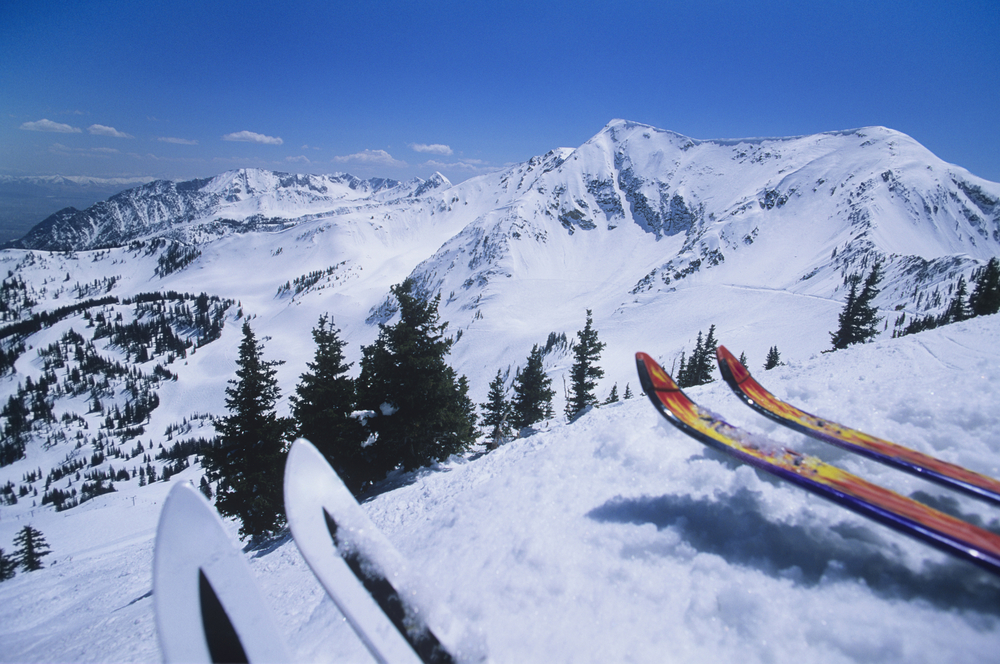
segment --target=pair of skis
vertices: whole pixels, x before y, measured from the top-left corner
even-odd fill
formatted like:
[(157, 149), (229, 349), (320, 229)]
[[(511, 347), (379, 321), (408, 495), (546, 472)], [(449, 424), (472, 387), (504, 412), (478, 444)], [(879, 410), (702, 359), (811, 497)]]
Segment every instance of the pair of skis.
[[(939, 549), (970, 561), (996, 574), (1000, 574), (1000, 536), (865, 480), (812, 456), (802, 454), (732, 425), (688, 398), (657, 362), (646, 353), (636, 353), (636, 364), (642, 387), (662, 416), (688, 435), (713, 448)], [(724, 347), (717, 348), (717, 358), (722, 376), (738, 396), (756, 411), (790, 428), (975, 497), (1000, 504), (1000, 481), (899, 445), (809, 414), (777, 398), (754, 380), (747, 369)]]
[[(307, 564), (377, 662), (443, 664), (475, 658), (476, 647), (463, 642), (463, 628), (440, 606), (433, 610), (435, 629), (431, 630), (428, 612), (413, 601), (418, 589), (404, 559), (365, 514), (336, 473), (312, 444), (299, 438), (289, 451), (284, 478), (286, 516), (295, 541)], [(294, 662), (259, 590), (245, 557), (232, 546), (216, 511), (190, 482), (173, 487), (161, 512), (154, 561), (154, 596), (159, 638), (165, 662)]]

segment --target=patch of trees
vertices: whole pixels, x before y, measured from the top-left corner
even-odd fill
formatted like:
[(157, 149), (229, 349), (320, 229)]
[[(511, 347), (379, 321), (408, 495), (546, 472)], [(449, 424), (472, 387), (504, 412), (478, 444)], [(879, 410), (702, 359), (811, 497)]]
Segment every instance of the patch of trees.
[(879, 285), (882, 279), (881, 263), (876, 261), (861, 286), (861, 274), (851, 274), (845, 279), (849, 289), (845, 305), (838, 317), (838, 329), (830, 333), (833, 350), (843, 349), (856, 344), (865, 343), (875, 338), (878, 333), (878, 324), (882, 320), (873, 304), (874, 299), (880, 291)]
[(438, 316), (439, 298), (426, 300), (416, 296), (412, 279), (391, 288), (401, 317), (395, 325), (381, 324), (378, 337), (372, 345), (362, 347), (361, 374), (356, 380), (346, 376), (350, 366), (344, 361), (343, 344), (329, 317), (323, 316), (312, 333), (317, 349), (291, 400), (294, 419), (278, 418), (274, 406), (280, 394), (274, 377), (276, 362), (263, 359), (263, 347), (245, 322), (235, 376), (226, 392), (228, 415), (218, 421), (219, 443), (202, 453), (208, 480), (217, 482), (216, 505), (221, 514), (241, 520), (240, 536), (254, 542), (276, 533), (283, 521), (282, 488), (283, 456), (287, 441), (295, 434), (311, 439), (355, 494), (386, 476), (392, 469), (412, 470), (465, 450), (475, 441), (475, 407), (467, 395), (468, 383), (444, 361), (453, 344)]
[(680, 364), (675, 376), (675, 380), (679, 387), (683, 388), (706, 384), (714, 381), (713, 371), (716, 364), (715, 355), (718, 344), (715, 335), (715, 325), (712, 324), (706, 336), (699, 330), (697, 337), (695, 347), (690, 356), (686, 358), (684, 352), (681, 353)]
[(905, 313), (897, 319), (893, 336), (903, 336), (984, 315), (991, 315), (1000, 312), (1000, 259), (993, 257), (987, 264), (974, 271), (971, 278), (972, 288), (971, 294), (964, 276), (960, 276), (954, 289), (952, 298), (944, 312), (936, 316), (930, 315), (914, 319), (904, 328), (900, 329), (905, 323)]

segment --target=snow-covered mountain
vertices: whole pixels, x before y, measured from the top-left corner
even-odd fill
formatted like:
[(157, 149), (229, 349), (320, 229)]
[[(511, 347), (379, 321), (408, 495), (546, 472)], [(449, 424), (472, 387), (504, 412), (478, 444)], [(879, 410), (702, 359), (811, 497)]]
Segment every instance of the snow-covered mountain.
[(224, 173), (214, 178), (181, 182), (158, 180), (114, 196), (83, 211), (68, 208), (51, 215), (11, 247), (52, 251), (75, 251), (123, 245), (137, 239), (166, 234), (178, 228), (224, 221), (237, 224), (257, 221), (249, 226), (258, 230), (261, 221), (268, 227), (291, 225), (303, 217), (320, 212), (329, 213), (342, 206), (363, 203), (377, 203), (409, 196), (418, 196), (437, 187), (451, 185), (443, 175), (438, 174), (426, 181), (417, 178), (406, 183), (380, 178), (362, 180), (347, 174), (321, 175), (299, 175), (252, 169), (242, 169)]
[[(605, 347), (598, 396), (638, 389), (632, 354), (644, 349), (669, 367), (713, 323), (718, 340), (759, 368), (772, 345), (785, 361), (812, 373), (790, 392), (814, 398), (831, 371), (854, 371), (875, 359), (823, 361), (845, 297), (845, 278), (881, 261), (887, 273), (876, 303), (886, 321), (880, 348), (894, 348), (893, 326), (946, 307), (957, 280), (1000, 253), (1000, 187), (943, 162), (904, 134), (878, 127), (792, 138), (701, 140), (617, 119), (577, 149), (563, 148), (453, 186), (441, 175), (405, 183), (345, 175), (296, 175), (249, 169), (184, 183), (157, 181), (123, 192), (85, 210), (64, 210), (38, 225), (14, 247), (0, 252), (0, 342), (14, 371), (0, 374), (0, 404), (27, 402), (28, 457), (0, 469), (0, 482), (27, 491), (16, 506), (0, 506), (0, 517), (29, 518), (38, 505), (50, 468), (89, 473), (154, 468), (157, 477), (177, 459), (153, 457), (179, 443), (212, 436), (211, 417), (225, 412), (224, 389), (234, 373), (242, 319), (249, 319), (269, 358), (286, 361), (278, 369), (283, 409), (313, 354), (310, 332), (322, 313), (331, 313), (353, 363), (395, 312), (388, 289), (411, 276), (427, 296), (441, 295), (440, 313), (456, 340), (449, 362), (469, 379), (472, 399), (481, 403), (498, 368), (510, 381), (535, 343), (546, 347), (545, 366), (557, 390), (555, 410), (562, 413), (564, 379), (572, 361), (564, 340), (582, 328), (588, 308)], [(563, 443), (584, 435), (590, 457), (614, 464), (648, 463), (625, 450), (612, 432), (623, 423), (614, 417), (592, 427), (550, 423)], [(990, 357), (940, 359), (946, 351), (920, 355), (921, 342), (908, 340), (901, 358), (965, 368), (989, 365)], [(554, 483), (580, 499), (554, 458), (542, 461), (529, 492)], [(900, 398), (884, 418), (924, 423)], [(955, 457), (984, 471), (973, 451), (950, 438)], [(68, 491), (88, 482), (66, 471), (51, 486)], [(158, 492), (132, 478), (115, 481), (139, 497)], [(977, 327), (971, 343), (980, 343), (996, 328), (988, 320)], [(97, 498), (60, 515), (88, 514)], [(380, 525), (391, 529), (397, 505), (392, 503)], [(691, 592), (695, 614), (712, 614)], [(530, 437), (518, 454), (534, 458)], [(968, 413), (969, 422), (983, 422), (989, 414)], [(948, 354), (962, 354), (940, 333)], [(79, 369), (85, 365), (98, 371), (96, 381)], [(647, 408), (630, 402), (618, 414)], [(682, 493), (694, 485), (687, 479), (674, 487)], [(878, 389), (868, 389), (863, 399), (878, 399)], [(474, 472), (469, 486), (488, 481)], [(898, 378), (900, 367), (878, 370)], [(135, 341), (148, 328), (156, 338)], [(163, 319), (179, 341), (163, 333)], [(1000, 453), (987, 442), (989, 460)], [(945, 445), (932, 434), (930, 448)]]

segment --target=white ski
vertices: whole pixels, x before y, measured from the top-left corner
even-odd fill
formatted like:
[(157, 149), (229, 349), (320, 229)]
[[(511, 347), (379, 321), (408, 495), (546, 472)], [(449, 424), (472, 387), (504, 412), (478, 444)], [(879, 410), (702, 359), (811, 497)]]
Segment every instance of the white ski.
[[(319, 451), (308, 441), (300, 439), (293, 443), (286, 463), (284, 485), (286, 516), (297, 546), (315, 575), (376, 660), (388, 663), (453, 662), (459, 659), (483, 660), (470, 652), (459, 658), (457, 644), (462, 628), (440, 607), (435, 607), (436, 633), (428, 624), (425, 613), (411, 602), (416, 590), (404, 559), (370, 520)], [(445, 634), (440, 626), (452, 631)]]
[(246, 559), (230, 541), (216, 512), (198, 490), (188, 482), (175, 485), (168, 495), (161, 513), (157, 532), (154, 558), (153, 593), (160, 646), (165, 663), (254, 662), (288, 662), (292, 659), (258, 588)]

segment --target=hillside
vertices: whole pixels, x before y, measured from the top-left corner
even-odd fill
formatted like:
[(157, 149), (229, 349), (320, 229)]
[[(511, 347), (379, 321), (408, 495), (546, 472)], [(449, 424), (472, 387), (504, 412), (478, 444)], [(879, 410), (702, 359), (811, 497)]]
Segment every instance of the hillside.
[[(670, 369), (712, 324), (717, 338), (758, 372), (770, 347), (777, 346), (787, 366), (766, 377), (806, 408), (917, 446), (991, 475), (999, 475), (993, 411), (996, 315), (897, 340), (892, 336), (918, 317), (943, 312), (962, 279), (1000, 253), (1000, 187), (943, 162), (906, 135), (880, 127), (787, 138), (701, 140), (617, 119), (586, 142), (453, 185), (441, 176), (407, 182), (243, 169), (184, 183), (157, 181), (123, 192), (82, 211), (66, 210), (45, 220), (0, 257), (0, 405), (5, 433), (0, 453), (22, 440), (25, 456), (0, 467), (1, 509), (0, 546), (8, 548), (20, 520), (29, 519), (51, 538), (54, 553), (142, 570), (165, 480), (202, 477), (192, 450), (215, 435), (212, 418), (225, 413), (224, 390), (234, 374), (242, 321), (248, 320), (278, 369), (281, 414), (314, 352), (310, 331), (322, 314), (330, 313), (357, 373), (361, 351), (397, 313), (388, 289), (411, 276), (424, 296), (440, 296), (440, 313), (455, 341), (449, 362), (469, 379), (471, 398), (480, 404), (499, 368), (508, 386), (535, 343), (546, 348), (545, 368), (557, 392), (554, 411), (562, 413), (571, 342), (590, 309), (604, 349), (598, 396), (638, 390), (633, 354), (644, 349)], [(887, 602), (919, 622), (946, 613), (971, 648), (996, 629), (992, 585), (946, 565), (918, 546), (889, 538), (889, 554), (871, 553), (864, 525), (720, 462), (657, 424), (651, 407), (638, 399), (598, 410), (571, 426), (556, 418), (537, 433), (474, 461), (456, 459), (367, 504), (402, 551), (439, 576), (430, 541), (452, 514), (509, 524), (502, 545), (489, 532), (457, 528), (444, 545), (471, 557), (441, 595), (501, 644), (497, 660), (520, 659), (522, 646), (572, 661), (588, 657), (566, 645), (569, 623), (628, 618), (645, 635), (656, 629), (616, 592), (633, 592), (634, 607), (663, 608), (702, 635), (725, 623), (734, 630), (712, 646), (728, 658), (765, 628), (805, 607), (819, 620), (822, 601), (810, 592), (828, 586), (888, 617)], [(886, 272), (876, 304), (884, 321), (878, 344), (826, 355), (851, 275), (866, 273), (877, 260)], [(805, 563), (727, 548), (723, 537), (671, 524), (698, 519), (740, 521), (731, 497), (750, 500), (748, 515)], [(737, 594), (707, 605), (689, 583), (704, 571), (709, 589), (752, 581), (735, 570), (750, 566), (791, 593), (773, 620), (745, 621), (763, 602)], [(319, 602), (290, 543), (258, 564), (294, 579), (299, 592)], [(287, 622), (304, 635), (303, 656), (322, 659), (335, 618), (316, 603), (318, 627)], [(638, 578), (664, 562), (687, 590), (672, 599), (666, 586), (646, 602)], [(600, 527), (629, 528), (651, 511), (649, 523), (611, 558), (599, 552)], [(19, 617), (25, 659), (45, 659), (32, 645), (58, 617), (39, 608), (36, 624)], [(466, 594), (489, 571), (482, 558), (526, 582), (488, 587), (489, 606)], [(496, 611), (568, 614), (561, 632), (524, 624)], [(841, 616), (834, 658), (861, 658), (843, 632), (861, 624)], [(678, 638), (680, 661), (709, 653), (689, 637), (670, 632), (657, 644)], [(874, 630), (869, 637), (891, 659), (915, 652), (904, 639), (889, 643)], [(620, 576), (625, 588), (587, 595), (584, 579)], [(145, 593), (138, 580), (123, 586), (105, 576), (121, 606)], [(52, 650), (69, 659), (117, 659), (98, 647), (75, 654), (68, 643)], [(779, 658), (825, 659), (801, 634), (801, 642)], [(707, 403), (732, 404), (717, 383), (692, 393)], [(590, 641), (591, 652), (615, 659), (611, 631)], [(937, 586), (939, 577), (972, 589), (971, 601)], [(20, 578), (0, 585), (0, 597), (29, 591)], [(819, 531), (826, 518), (837, 519), (839, 544)], [(148, 601), (129, 608), (148, 632)], [(578, 542), (560, 562), (557, 535)], [(301, 617), (297, 603), (276, 589), (287, 612)], [(589, 597), (589, 613), (577, 613), (565, 603)], [(628, 489), (639, 503), (620, 506), (612, 498)], [(73, 600), (53, 600), (52, 611), (74, 611)], [(150, 660), (148, 645), (122, 656)], [(132, 502), (136, 512), (97, 509)], [(800, 552), (794, 539), (822, 543)], [(620, 598), (601, 609), (601, 593)], [(823, 456), (856, 464), (833, 450)], [(690, 547), (722, 558), (701, 559)]]
[[(737, 467), (660, 421), (645, 397), (594, 410), (572, 425), (554, 422), (479, 459), (460, 459), (398, 479), (395, 488), (364, 503), (365, 511), (424, 576), (429, 601), (444, 603), (475, 630), (494, 661), (781, 662), (990, 662), (1000, 635), (1000, 581), (795, 488), (766, 479), (748, 467)], [(0, 637), (3, 661), (158, 661), (150, 589), (154, 524), (170, 482), (139, 489), (132, 483), (63, 514), (19, 505), (0, 520), (0, 543), (28, 521), (44, 533), (53, 551), (49, 567), (0, 584)], [(994, 408), (1000, 397), (999, 315), (802, 360), (757, 376), (779, 396), (810, 410), (991, 474), (1000, 476), (1000, 421)], [(247, 557), (299, 661), (367, 661), (365, 650), (311, 575), (291, 540)], [(1000, 529), (996, 510), (779, 428), (741, 404), (722, 383), (692, 389), (689, 394), (733, 422), (828, 459), (866, 477)], [(198, 479), (200, 471), (192, 467), (173, 480)]]

